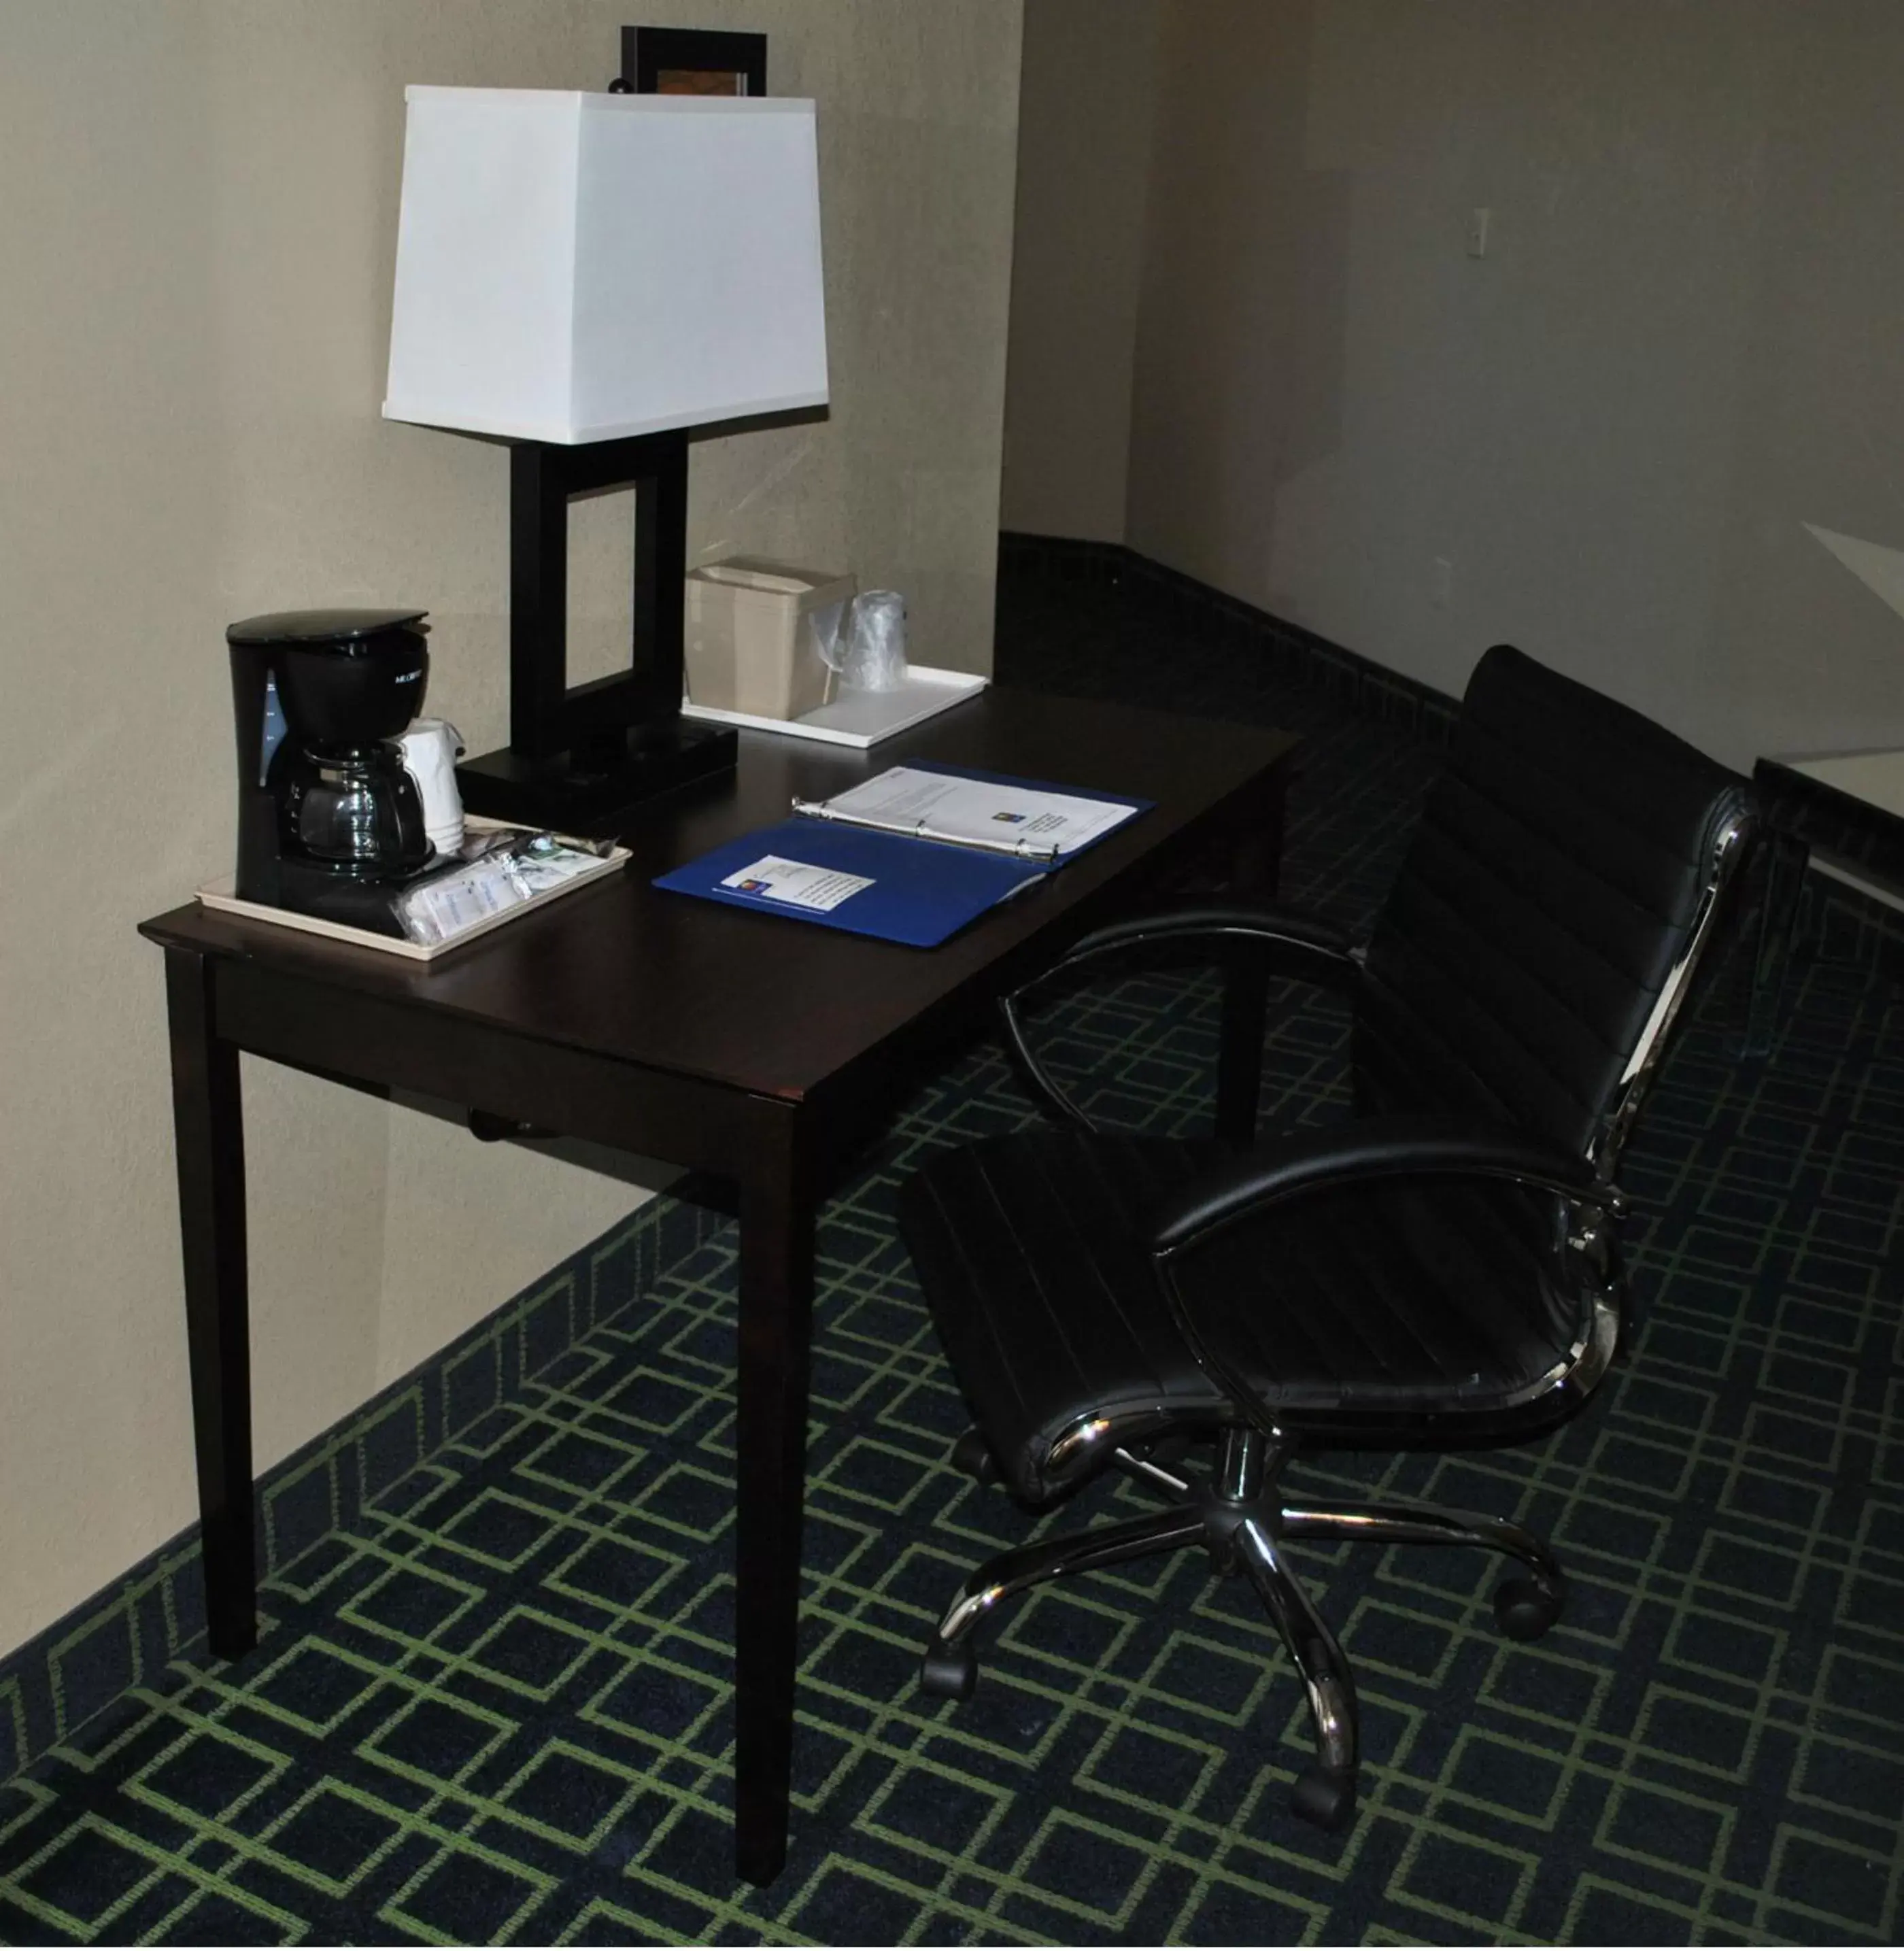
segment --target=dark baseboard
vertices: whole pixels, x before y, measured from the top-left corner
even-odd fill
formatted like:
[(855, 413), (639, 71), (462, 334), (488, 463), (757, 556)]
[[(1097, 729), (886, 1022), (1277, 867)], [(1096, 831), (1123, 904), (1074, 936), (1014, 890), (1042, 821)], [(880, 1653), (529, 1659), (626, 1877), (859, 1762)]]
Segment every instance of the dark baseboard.
[(1443, 744), (1450, 735), (1459, 710), (1458, 701), (1308, 630), (1116, 543), (1004, 531), (1000, 538), (1000, 578), (1028, 576), (1075, 584), (1126, 586), (1141, 592), (1179, 628), (1203, 632), (1228, 647), (1277, 658), (1300, 679), (1334, 697), (1362, 715), (1406, 726)]
[(1110, 585), (1119, 582), (1138, 558), (1125, 544), (1004, 530), (999, 534), (1000, 574), (1015, 570), (1036, 573), (1064, 581)]
[[(651, 1291), (656, 1279), (691, 1254), (723, 1219), (719, 1215), (663, 1194), (576, 1253), (344, 1419), (263, 1475), (256, 1488), (261, 1581), (282, 1578), (323, 1540), (355, 1524), (366, 1508), (566, 1353), (577, 1341)], [(0, 1781), (6, 1780), (114, 1705), (132, 1687), (155, 1685), (168, 1662), (204, 1652), (204, 1609), (198, 1527), (194, 1524), (20, 1647), (0, 1657)]]

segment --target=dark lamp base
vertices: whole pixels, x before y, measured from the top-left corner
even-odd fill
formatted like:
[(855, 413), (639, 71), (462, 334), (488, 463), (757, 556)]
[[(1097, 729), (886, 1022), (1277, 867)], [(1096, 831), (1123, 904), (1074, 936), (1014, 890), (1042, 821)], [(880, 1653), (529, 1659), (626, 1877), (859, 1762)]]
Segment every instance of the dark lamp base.
[(738, 736), (733, 729), (678, 720), (666, 732), (629, 734), (622, 749), (607, 757), (591, 751), (585, 764), (571, 752), (537, 760), (505, 748), (466, 760), (455, 774), (463, 805), (470, 813), (591, 838), (618, 832), (625, 816), (641, 804), (688, 783), (733, 769), (738, 756)]

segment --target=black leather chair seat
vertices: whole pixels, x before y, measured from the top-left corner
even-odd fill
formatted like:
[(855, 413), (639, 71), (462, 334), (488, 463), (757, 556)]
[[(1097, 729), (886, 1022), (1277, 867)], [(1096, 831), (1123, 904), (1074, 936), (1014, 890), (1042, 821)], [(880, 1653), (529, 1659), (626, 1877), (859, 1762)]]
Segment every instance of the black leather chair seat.
[[(1494, 1410), (1565, 1359), (1584, 1304), (1569, 1281), (1554, 1202), (1509, 1187), (1397, 1180), (1293, 1200), (1212, 1241), (1181, 1266), (1180, 1289), (1197, 1330), (1285, 1428), (1346, 1435), (1365, 1417), (1378, 1427), (1416, 1416), (1457, 1425), (1465, 1410)], [(1228, 1397), (1200, 1366), (1175, 1325), (1147, 1248), (1147, 1215), (1159, 1198), (1221, 1154), (1210, 1144), (1150, 1138), (1041, 1131), (987, 1141), (931, 1159), (901, 1193), (900, 1222), (947, 1353), (1008, 1484), (1034, 1503), (1063, 1487), (1044, 1468), (1053, 1442), (1084, 1416), (1107, 1416), (1115, 1427), (1165, 1409), (1174, 1425), (1234, 1418)]]
[(1181, 1413), (1216, 1419), (1228, 1400), (1200, 1369), (1172, 1322), (1142, 1243), (1141, 1218), (1156, 1198), (1217, 1153), (1213, 1144), (1122, 1136), (1091, 1142), (1080, 1135), (1040, 1132), (991, 1140), (935, 1156), (904, 1188), (898, 1205), (900, 1230), (926, 1294), (940, 1338), (1008, 1484), (1022, 1497), (1041, 1502), (1050, 1492), (1041, 1466), (1053, 1441), (1081, 1416), (1138, 1417), (1167, 1402)]

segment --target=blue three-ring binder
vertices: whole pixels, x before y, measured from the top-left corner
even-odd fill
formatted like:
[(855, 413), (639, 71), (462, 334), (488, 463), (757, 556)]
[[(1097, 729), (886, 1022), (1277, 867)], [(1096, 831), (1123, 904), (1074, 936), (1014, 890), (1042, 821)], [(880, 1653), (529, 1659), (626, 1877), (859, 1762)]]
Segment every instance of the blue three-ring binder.
[[(935, 947), (982, 915), (1067, 863), (1088, 846), (1053, 862), (812, 817), (794, 817), (729, 841), (689, 863), (657, 878), (654, 885), (762, 914), (807, 922), (916, 947)], [(768, 855), (866, 879), (872, 882), (829, 910), (809, 909), (720, 884)], [(1153, 804), (1130, 796), (1015, 779), (1013, 783), (1147, 809)], [(1000, 776), (911, 761), (915, 767), (999, 782)]]

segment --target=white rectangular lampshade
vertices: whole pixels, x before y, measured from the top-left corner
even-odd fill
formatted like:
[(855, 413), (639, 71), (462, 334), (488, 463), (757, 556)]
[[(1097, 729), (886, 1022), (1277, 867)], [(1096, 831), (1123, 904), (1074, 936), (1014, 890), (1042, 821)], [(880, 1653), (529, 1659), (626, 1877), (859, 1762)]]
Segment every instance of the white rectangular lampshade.
[(828, 399), (814, 106), (809, 101), (410, 86), (385, 417), (494, 435), (573, 445), (820, 404)]

